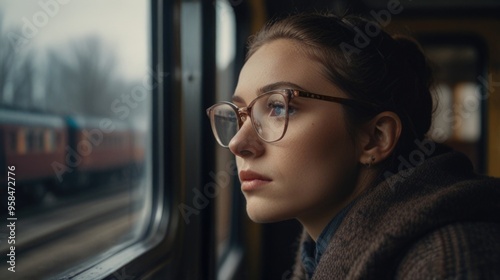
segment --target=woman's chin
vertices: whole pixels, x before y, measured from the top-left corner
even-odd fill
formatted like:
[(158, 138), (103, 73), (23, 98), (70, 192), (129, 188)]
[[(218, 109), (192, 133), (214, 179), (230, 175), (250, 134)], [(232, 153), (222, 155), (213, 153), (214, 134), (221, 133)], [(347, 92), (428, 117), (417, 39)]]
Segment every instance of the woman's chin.
[(257, 209), (250, 207), (247, 206), (247, 214), (250, 219), (254, 222), (259, 223), (267, 223), (278, 222), (291, 219), (293, 217), (291, 217), (280, 211), (279, 212), (274, 209), (266, 209), (262, 208), (262, 207)]

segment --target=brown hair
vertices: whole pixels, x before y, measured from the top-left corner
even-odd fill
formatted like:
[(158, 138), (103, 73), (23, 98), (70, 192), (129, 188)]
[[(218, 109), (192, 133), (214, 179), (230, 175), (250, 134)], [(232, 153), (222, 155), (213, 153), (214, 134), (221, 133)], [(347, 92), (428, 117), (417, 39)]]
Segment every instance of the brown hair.
[(430, 67), (417, 42), (409, 37), (399, 36), (392, 36), (382, 30), (378, 24), (358, 16), (339, 17), (334, 15), (315, 13), (290, 15), (283, 19), (272, 21), (250, 39), (247, 59), (263, 45), (276, 39), (287, 39), (296, 41), (304, 52), (322, 65), (326, 77), (353, 99), (369, 102), (378, 107), (376, 111), (366, 112), (356, 111), (352, 108), (344, 107), (348, 121), (354, 128), (373, 117), (377, 112), (388, 111), (395, 112), (401, 119), (403, 128), (398, 144), (393, 154), (393, 161), (398, 154), (406, 157), (415, 147), (415, 140), (422, 140), (430, 127), (433, 108), (430, 90), (432, 77)]

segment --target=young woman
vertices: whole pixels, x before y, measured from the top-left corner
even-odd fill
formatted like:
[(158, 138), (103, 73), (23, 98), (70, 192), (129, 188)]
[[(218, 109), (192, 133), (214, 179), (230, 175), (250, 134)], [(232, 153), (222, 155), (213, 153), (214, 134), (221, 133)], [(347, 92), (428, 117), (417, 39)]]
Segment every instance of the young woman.
[(428, 140), (424, 137), (430, 126), (433, 108), (430, 90), (431, 76), (427, 62), (418, 45), (410, 39), (389, 35), (370, 22), (354, 16), (343, 17), (317, 14), (300, 14), (271, 23), (251, 39), (246, 63), (241, 71), (232, 102), (221, 102), (207, 109), (217, 141), (235, 155), (248, 215), (255, 222), (273, 222), (296, 218), (304, 227), (294, 273), (295, 279), (385, 279), (389, 278), (420, 279), (490, 279), (500, 277), (500, 181), (475, 175), (469, 160), (463, 155)]

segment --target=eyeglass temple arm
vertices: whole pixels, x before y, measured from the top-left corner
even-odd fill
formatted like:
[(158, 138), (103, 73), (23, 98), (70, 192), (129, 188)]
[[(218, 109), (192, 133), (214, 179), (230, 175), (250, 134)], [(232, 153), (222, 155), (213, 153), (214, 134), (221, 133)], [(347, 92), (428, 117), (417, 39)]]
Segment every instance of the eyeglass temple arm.
[(354, 107), (361, 107), (365, 109), (376, 110), (379, 106), (376, 105), (371, 103), (344, 98), (330, 96), (322, 95), (304, 91), (294, 90), (292, 95), (321, 100), (338, 103)]

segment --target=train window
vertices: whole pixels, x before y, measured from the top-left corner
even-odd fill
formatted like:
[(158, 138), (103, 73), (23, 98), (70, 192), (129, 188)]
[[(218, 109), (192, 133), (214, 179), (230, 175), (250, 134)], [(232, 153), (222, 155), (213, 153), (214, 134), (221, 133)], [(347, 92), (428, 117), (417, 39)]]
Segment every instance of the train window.
[(433, 124), (429, 134), (436, 142), (443, 142), (467, 154), (472, 161), (477, 171), (484, 172), (483, 164), (484, 154), (482, 142), (484, 138), (481, 125), (483, 113), (483, 94), (479, 79), (483, 74), (484, 61), (482, 49), (476, 45), (468, 43), (454, 41), (447, 43), (424, 43), (425, 52), (436, 67), (435, 72), (435, 77), (437, 85), (434, 91), (437, 106), (434, 116)]
[(43, 134), (40, 132), (43, 132), (39, 129), (35, 129), (33, 130), (34, 138), (34, 151), (37, 152), (42, 152), (43, 150)]
[(37, 129), (36, 132), (36, 148), (37, 152), (45, 152), (45, 146), (44, 135), (44, 131), (39, 129)]
[(50, 131), (46, 129), (45, 129), (41, 131), (42, 146), (41, 149), (44, 153), (50, 152), (52, 148), (51, 146), (52, 142), (50, 139), (51, 135)]
[(27, 147), (28, 153), (32, 153), (37, 152), (39, 144), (38, 146), (38, 143), (39, 139), (38, 135), (37, 130), (33, 128), (29, 128), (27, 132)]
[(56, 135), (56, 131), (46, 130), (45, 133), (46, 152), (52, 152), (56, 150), (57, 148), (56, 139), (55, 141)]
[(16, 152), (17, 150), (17, 145), (18, 147), (17, 140), (17, 132), (15, 131), (10, 130), (9, 133), (9, 148), (11, 152)]
[(27, 152), (29, 153), (33, 153), (37, 151), (38, 145), (38, 139), (36, 131), (32, 128), (30, 127), (27, 131), (26, 139), (27, 141)]
[(9, 192), (9, 201), (16, 201), (6, 209), (7, 195), (4, 188), (0, 189), (2, 200), (0, 217), (4, 222), (8, 217), (13, 227), (0, 229), (0, 253), (3, 257), (0, 266), (0, 279), (18, 279), (73, 278), (145, 239), (152, 220), (153, 206), (150, 145), (152, 129), (151, 103), (152, 93), (158, 82), (154, 80), (156, 68), (151, 66), (151, 31), (150, 0), (123, 0), (34, 0), (30, 1), (0, 1), (0, 135), (10, 139), (0, 146), (1, 184), (6, 185), (7, 166), (15, 169), (15, 191)]
[(25, 140), (26, 130), (22, 128), (17, 127), (19, 128), (15, 128), (17, 131), (17, 137), (18, 141), (17, 148), (17, 152), (20, 154), (22, 154), (26, 153), (26, 138)]
[(60, 146), (62, 146), (61, 133), (62, 132), (56, 131), (54, 133), (55, 137), (54, 135), (54, 145), (56, 148), (54, 149), (59, 149)]
[(26, 131), (25, 138), (26, 136), (26, 151), (29, 153), (33, 152), (35, 149), (35, 142), (36, 140), (33, 129), (29, 128)]

